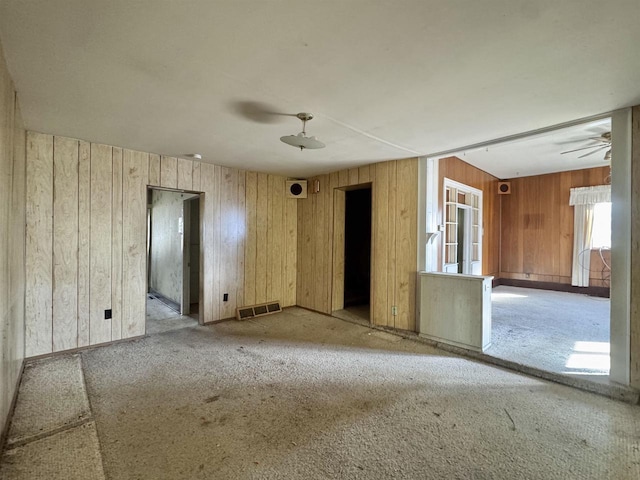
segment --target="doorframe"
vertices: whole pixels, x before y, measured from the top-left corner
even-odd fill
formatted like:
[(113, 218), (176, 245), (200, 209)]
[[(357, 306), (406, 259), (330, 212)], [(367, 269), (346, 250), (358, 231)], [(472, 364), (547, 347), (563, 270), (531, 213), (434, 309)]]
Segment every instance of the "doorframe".
[(192, 197), (184, 199), (182, 205), (182, 236), (181, 240), (182, 260), (182, 289), (181, 304), (180, 311), (181, 315), (189, 315), (190, 311), (190, 257), (191, 223), (191, 213), (190, 202), (192, 201)]
[[(204, 221), (203, 210), (205, 199), (205, 192), (199, 191), (169, 188), (152, 185), (146, 185), (145, 189), (147, 193), (146, 202), (147, 215), (145, 218), (145, 229), (147, 242), (145, 260), (145, 272), (146, 284), (144, 293), (145, 315), (145, 335), (146, 333), (146, 322), (147, 296), (149, 291), (150, 271), (150, 257), (152, 224), (151, 213), (151, 205), (148, 200), (148, 194), (154, 190), (164, 191), (182, 194), (197, 195), (199, 197), (190, 197), (193, 199), (199, 198), (199, 231), (200, 241), (199, 262), (200, 266), (199, 277), (199, 293), (198, 295), (199, 303), (198, 324), (204, 325), (203, 305), (204, 297), (206, 293), (203, 287), (203, 270), (204, 254), (203, 250), (204, 246), (203, 236), (204, 228)], [(182, 237), (183, 249), (183, 277), (184, 275), (184, 219), (183, 222), (183, 233)], [(183, 201), (183, 220), (184, 218), (184, 201), (188, 201), (192, 199), (185, 199)], [(183, 286), (182, 293), (184, 296), (184, 276), (183, 279)], [(182, 298), (181, 309), (184, 302), (184, 298)]]
[(625, 385), (630, 385), (631, 352), (630, 348), (631, 334), (630, 328), (631, 308), (631, 221), (632, 173), (631, 169), (632, 141), (632, 125), (631, 108), (614, 111), (611, 115), (612, 148), (611, 175), (612, 209), (612, 229), (610, 295), (610, 380)]
[[(444, 226), (442, 243), (442, 261), (439, 266), (442, 272), (446, 272), (446, 242), (447, 236), (446, 213), (447, 204), (446, 197), (446, 192), (448, 187), (454, 188), (459, 192), (478, 196), (478, 262), (480, 266), (480, 276), (482, 273), (483, 251), (483, 191), (481, 190), (445, 177), (443, 180), (441, 187), (442, 212), (441, 225)], [(467, 229), (465, 225), (465, 230), (471, 238), (471, 242), (467, 242), (465, 246), (469, 270), (468, 274), (472, 274), (473, 268), (471, 257), (471, 249), (473, 238), (472, 227)], [(470, 212), (469, 218), (465, 220), (467, 223), (472, 221), (472, 205), (458, 203), (456, 198), (456, 208), (467, 208)]]
[[(182, 243), (183, 265), (182, 290), (181, 315), (187, 315), (190, 313), (191, 283), (191, 245), (192, 241), (191, 234), (191, 230), (194, 220), (191, 216), (191, 210), (192, 202), (198, 202), (200, 207), (203, 194), (196, 195), (188, 198), (183, 201), (183, 232)], [(199, 227), (198, 231), (199, 241), (199, 257), (202, 258), (202, 244), (201, 240), (202, 236), (201, 232), (202, 224), (200, 214), (197, 220)], [(202, 289), (201, 285), (202, 281), (201, 270), (199, 267), (198, 272), (198, 299), (201, 300), (202, 294)], [(198, 315), (200, 318), (201, 309), (201, 305), (199, 304), (199, 310)], [(199, 207), (198, 212), (201, 212)]]
[(354, 190), (371, 189), (371, 218), (370, 243), (371, 247), (370, 264), (370, 286), (369, 309), (369, 324), (373, 326), (373, 316), (374, 268), (373, 241), (374, 240), (373, 233), (374, 224), (373, 219), (374, 187), (372, 182), (365, 183), (341, 187), (335, 187), (333, 191), (333, 235), (332, 242), (333, 246), (332, 261), (331, 314), (332, 312), (344, 309), (345, 253), (346, 201), (346, 192)]
[[(457, 263), (462, 263), (462, 272), (459, 273), (470, 275), (472, 270), (471, 260), (472, 230), (471, 225), (472, 213), (472, 209), (470, 205), (462, 204), (457, 204), (457, 210), (463, 210), (464, 212), (463, 232), (462, 257)], [(457, 222), (459, 230), (461, 222)], [(460, 238), (458, 235), (457, 239), (460, 244)], [(459, 221), (459, 212), (457, 217)]]

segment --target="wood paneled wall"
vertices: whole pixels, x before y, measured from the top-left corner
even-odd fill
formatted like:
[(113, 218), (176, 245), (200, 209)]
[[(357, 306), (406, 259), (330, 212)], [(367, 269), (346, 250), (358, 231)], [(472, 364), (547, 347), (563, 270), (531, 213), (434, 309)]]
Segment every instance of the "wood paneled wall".
[[(309, 179), (310, 190), (315, 180), (320, 181), (320, 192), (298, 201), (298, 252), (297, 305), (330, 314), (335, 303), (332, 288), (344, 279), (340, 275), (340, 266), (334, 262), (334, 255), (339, 254), (339, 246), (334, 243), (342, 241), (340, 222), (334, 222), (334, 215), (340, 216), (341, 195), (334, 195), (334, 190), (356, 185), (372, 183), (372, 230), (371, 319), (374, 324), (415, 331), (415, 291), (417, 256), (417, 245), (418, 159), (409, 159), (375, 164), (319, 176)], [(391, 315), (391, 306), (398, 306), (398, 316)]]
[[(438, 207), (438, 225), (444, 224), (443, 215), (443, 182), (445, 177), (483, 191), (483, 229), (482, 274), (498, 276), (499, 269), (500, 215), (500, 200), (497, 189), (497, 178), (471, 165), (456, 157), (441, 158), (438, 165), (439, 180)], [(438, 271), (442, 271), (442, 247), (443, 237), (438, 236)]]
[(0, 48), (0, 432), (4, 432), (13, 398), (19, 383), (24, 357), (24, 317), (25, 266), (24, 259), (25, 225), (25, 132), (16, 93), (5, 63), (1, 46)]
[[(26, 335), (27, 357), (141, 335), (145, 333), (147, 193), (148, 186), (202, 192), (201, 201), (201, 315), (204, 323), (235, 316), (235, 307), (278, 299), (285, 306), (294, 305), (296, 300), (297, 200), (285, 198), (285, 177), (238, 170), (195, 161), (162, 156), (33, 132), (28, 132), (27, 144), (27, 276), (26, 295), (27, 317)], [(112, 318), (106, 321), (103, 312), (112, 308)], [(223, 302), (223, 293), (228, 293), (229, 301)]]
[[(483, 191), (483, 274), (503, 278), (522, 279), (570, 284), (573, 240), (573, 209), (568, 204), (569, 188), (603, 184), (609, 168), (604, 167), (552, 174), (510, 179), (513, 194), (507, 195), (498, 195), (497, 190), (498, 179), (456, 157), (450, 157), (439, 160), (439, 184), (441, 189), (445, 177), (468, 185)], [(609, 286), (609, 276), (597, 252), (592, 253), (591, 286)], [(441, 191), (439, 197), (438, 222), (442, 223), (443, 208)], [(438, 261), (441, 266), (442, 252), (440, 244)]]
[[(605, 179), (609, 174), (609, 166), (511, 179), (511, 195), (501, 195), (502, 207), (501, 278), (507, 278), (570, 284), (571, 280), (574, 213), (569, 203), (570, 188), (605, 184)], [(592, 272), (595, 283), (602, 284), (601, 272)]]

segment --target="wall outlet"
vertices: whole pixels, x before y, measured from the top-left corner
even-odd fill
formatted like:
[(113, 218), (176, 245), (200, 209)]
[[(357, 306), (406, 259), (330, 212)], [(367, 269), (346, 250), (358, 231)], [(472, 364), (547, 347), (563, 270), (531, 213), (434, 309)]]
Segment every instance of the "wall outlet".
[(228, 301), (228, 293), (224, 293), (223, 296), (223, 301), (226, 302)]
[(112, 319), (112, 309), (106, 309), (104, 312), (104, 318), (107, 319)]
[(391, 312), (393, 316), (397, 316), (398, 312), (397, 306), (392, 306), (391, 308)]

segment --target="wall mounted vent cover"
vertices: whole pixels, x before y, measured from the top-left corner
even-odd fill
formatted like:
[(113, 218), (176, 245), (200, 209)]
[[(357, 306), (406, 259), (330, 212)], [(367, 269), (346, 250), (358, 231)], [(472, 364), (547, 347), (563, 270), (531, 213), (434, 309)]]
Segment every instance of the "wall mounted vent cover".
[(510, 182), (506, 182), (502, 181), (504, 182), (498, 182), (498, 194), (511, 194), (511, 184)]
[(286, 183), (286, 196), (289, 198), (307, 198), (307, 180), (287, 180)]
[(282, 311), (282, 309), (279, 301), (273, 301), (265, 303), (249, 306), (240, 307), (236, 309), (236, 318), (239, 320), (243, 320), (251, 318), (270, 314), (280, 312)]

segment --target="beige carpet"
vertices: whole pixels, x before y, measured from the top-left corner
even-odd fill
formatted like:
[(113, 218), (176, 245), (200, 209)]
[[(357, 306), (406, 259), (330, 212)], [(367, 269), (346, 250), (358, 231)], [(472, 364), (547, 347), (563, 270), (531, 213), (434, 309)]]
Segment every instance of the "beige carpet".
[(7, 441), (8, 445), (22, 444), (68, 427), (77, 425), (90, 417), (89, 405), (85, 389), (79, 355), (68, 355), (30, 363), (25, 368), (19, 391), (20, 396), (13, 415)]
[(580, 294), (504, 286), (493, 288), (492, 299), (492, 346), (484, 352), (489, 355), (560, 374), (607, 382), (609, 374), (609, 346), (610, 302), (609, 298), (593, 297)]
[(0, 470), (0, 480), (103, 480), (104, 475), (95, 424), (90, 422), (76, 427), (70, 428), (8, 450), (3, 455)]
[(640, 478), (640, 408), (450, 355), (416, 342), (296, 308), (278, 314), (246, 322), (226, 322), (207, 327), (194, 326), (159, 334), (135, 341), (82, 353), (88, 395), (98, 435), (106, 478), (113, 479), (322, 479), (333, 478), (392, 479), (635, 479)]
[(0, 463), (0, 480), (104, 480), (101, 455), (95, 425), (92, 419), (84, 381), (80, 355), (65, 355), (28, 363), (24, 371), (6, 445)]

